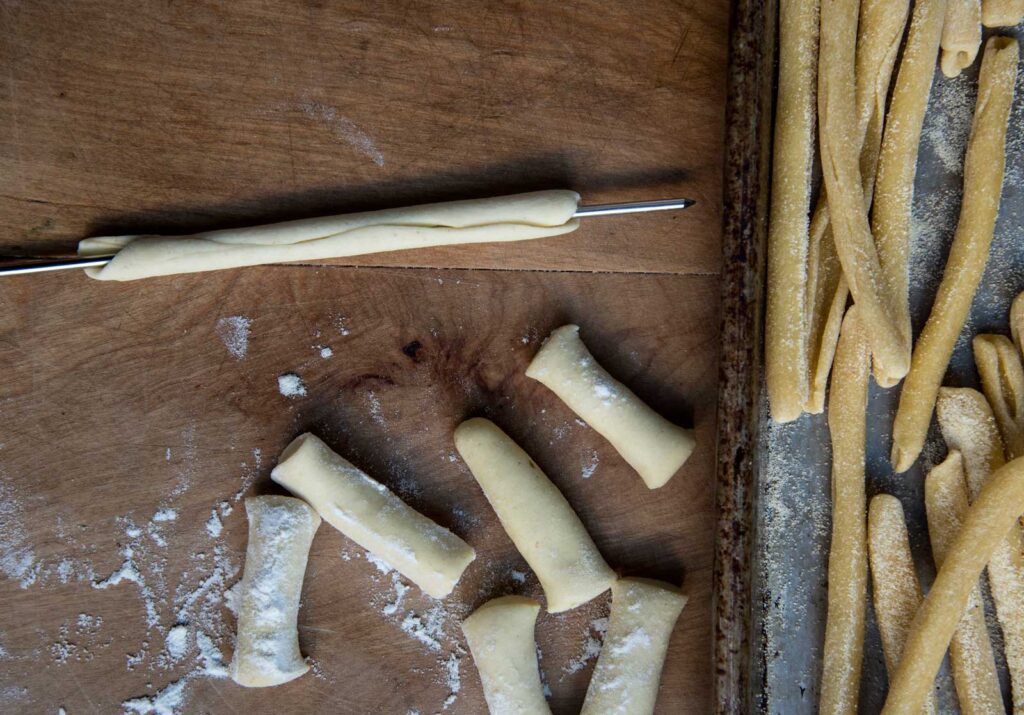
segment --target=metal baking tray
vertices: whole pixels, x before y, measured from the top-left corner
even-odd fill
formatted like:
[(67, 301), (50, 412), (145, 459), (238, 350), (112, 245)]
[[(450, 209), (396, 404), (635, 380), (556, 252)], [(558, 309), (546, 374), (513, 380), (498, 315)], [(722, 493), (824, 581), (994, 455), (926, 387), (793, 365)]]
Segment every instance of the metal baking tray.
[[(719, 516), (716, 570), (716, 712), (812, 713), (817, 711), (826, 610), (827, 558), (830, 536), (830, 447), (825, 415), (805, 415), (793, 424), (779, 425), (769, 420), (763, 382), (764, 248), (770, 178), (771, 115), (775, 77), (776, 3), (738, 2), (735, 7), (729, 95), (723, 283), (723, 348), (719, 415)], [(915, 190), (911, 276), (911, 309), (916, 336), (927, 318), (957, 222), (961, 198), (962, 164), (976, 95), (979, 60), (959, 78), (949, 80), (936, 71), (920, 149)], [(978, 332), (1008, 333), (1007, 315), (1011, 301), (1024, 287), (1024, 74), (1020, 72), (1007, 142), (1007, 166), (1001, 210), (987, 270), (949, 367), (945, 385), (979, 386), (969, 341)], [(945, 457), (946, 448), (934, 424), (919, 464), (903, 475), (893, 474), (889, 461), (892, 422), (900, 388), (884, 391), (872, 383), (868, 411), (867, 496), (886, 491), (903, 501), (919, 575), (926, 588), (934, 578), (923, 505), (923, 477), (929, 467)], [(869, 602), (860, 702), (860, 712), (879, 712), (888, 682), (879, 637)], [(952, 682), (945, 664), (935, 685), (942, 712), (957, 712)], [(1009, 692), (997, 627), (992, 633), (1007, 703)], [(1024, 27), (1000, 29), (1024, 42)]]

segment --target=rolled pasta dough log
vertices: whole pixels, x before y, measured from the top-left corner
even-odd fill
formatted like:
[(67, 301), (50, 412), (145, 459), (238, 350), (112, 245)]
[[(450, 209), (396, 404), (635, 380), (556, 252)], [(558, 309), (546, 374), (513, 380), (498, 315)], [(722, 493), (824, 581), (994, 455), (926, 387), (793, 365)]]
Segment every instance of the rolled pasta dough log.
[(443, 598), (451, 592), (464, 570), (475, 557), (475, 551), (457, 536), (407, 505), (385, 486), (377, 482), (333, 451), (316, 436), (306, 432), (286, 447), (271, 475), (273, 480), (310, 503), (328, 523), (411, 580), (431, 597)]
[(962, 527), (951, 544), (931, 589), (914, 619), (900, 663), (892, 680), (883, 715), (919, 712), (926, 702), (948, 645), (980, 576), (993, 553), (1024, 511), (1024, 457), (1007, 464), (993, 473), (968, 511)]
[(614, 446), (619, 453), (639, 474), (649, 488), (654, 489), (664, 485), (686, 461), (695, 446), (693, 432), (673, 424), (655, 412), (626, 387), (610, 376), (595, 360), (579, 337), (579, 326), (565, 325), (553, 331), (527, 369), (526, 375), (537, 380), (550, 389), (578, 415)]
[(249, 687), (264, 687), (282, 684), (303, 675), (310, 668), (299, 651), (297, 620), (302, 585), (310, 545), (321, 520), (314, 510), (301, 500), (282, 496), (262, 496), (245, 499), (245, 505), (249, 523), (248, 542), (240, 595), (237, 632), (237, 643), (230, 670), (232, 679), (238, 684)]
[(554, 613), (568, 610), (588, 601), (609, 588), (615, 580), (615, 574), (605, 561), (574, 510), (558, 489), (520, 447), (493, 423), (483, 418), (473, 418), (461, 424), (455, 431), (455, 444), (512, 541), (539, 578), (545, 593), (548, 611)]
[(463, 622), (462, 628), (481, 679), (490, 715), (550, 715), (540, 678), (534, 630), (540, 605), (531, 599), (514, 595), (492, 599), (479, 608)]
[(981, 0), (949, 0), (947, 7), (942, 34), (941, 45), (942, 49), (940, 63), (942, 71), (947, 77), (957, 77), (961, 71), (972, 64), (976, 57), (981, 43)]
[(125, 280), (283, 262), (310, 261), (443, 245), (524, 240), (569, 233), (579, 226), (573, 217), (580, 195), (570, 190), (551, 190), (500, 197), (432, 204), (370, 212), (306, 219), (246, 228), (220, 230), (185, 236), (124, 236), (89, 238), (79, 242), (79, 253), (84, 256), (117, 253), (107, 266), (86, 269), (87, 275), (100, 280)]
[(663, 664), (674, 625), (688, 599), (678, 588), (663, 582), (637, 578), (622, 578), (612, 585), (612, 603), (607, 634), (587, 692), (581, 715), (604, 715), (610, 713), (626, 713), (641, 715), (654, 712)]

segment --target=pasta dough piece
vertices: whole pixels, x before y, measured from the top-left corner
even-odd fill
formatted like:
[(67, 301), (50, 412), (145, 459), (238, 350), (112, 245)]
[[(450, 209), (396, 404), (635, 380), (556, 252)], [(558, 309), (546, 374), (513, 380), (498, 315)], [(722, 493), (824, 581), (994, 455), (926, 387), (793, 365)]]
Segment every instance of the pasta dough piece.
[(965, 160), (963, 198), (959, 221), (939, 288), (930, 315), (913, 351), (912, 365), (901, 394), (893, 428), (892, 464), (897, 472), (904, 472), (912, 466), (922, 449), (939, 389), (957, 338), (964, 324), (987, 261), (999, 207), (1005, 162), (1005, 143), (1009, 112), (1013, 99), (1018, 53), (1016, 40), (1004, 37), (993, 37), (987, 42), (980, 73), (978, 98)]
[(1024, 291), (1016, 296), (1011, 306), (1010, 315), (1009, 319), (1012, 337), (1019, 350), (1024, 351), (1024, 319)]
[(592, 428), (608, 440), (651, 489), (663, 486), (680, 469), (694, 449), (695, 443), (693, 432), (673, 424), (656, 413), (627, 388), (613, 378), (596, 362), (579, 337), (579, 326), (566, 324), (552, 332), (527, 369), (526, 375), (537, 380), (550, 389)]
[(963, 525), (950, 547), (936, 578), (914, 620), (882, 714), (891, 715), (919, 712), (931, 691), (933, 682), (950, 641), (979, 578), (994, 551), (1024, 511), (1024, 459), (1016, 459), (996, 471), (987, 482), (966, 515)]
[(901, 59), (877, 164), (875, 202), (872, 214), (872, 230), (886, 280), (895, 292), (895, 317), (906, 350), (898, 370), (880, 355), (875, 356), (874, 372), (877, 383), (883, 387), (892, 387), (902, 380), (910, 363), (911, 329), (909, 302), (909, 258), (912, 209), (917, 161), (923, 124), (934, 74), (934, 68), (947, 7), (946, 0), (922, 0), (915, 5), (905, 48)]
[(490, 715), (550, 715), (550, 710), (545, 699), (539, 671), (534, 633), (535, 622), (541, 606), (536, 601), (522, 596), (505, 596), (489, 601), (479, 608), (463, 622), (462, 628), (481, 679)]
[(856, 39), (859, 0), (823, 0), (821, 7), (821, 28), (818, 91), (821, 160), (836, 251), (851, 292), (869, 329), (865, 331), (876, 359), (888, 364), (890, 372), (900, 372), (909, 353), (908, 336), (902, 335), (896, 320), (895, 292), (886, 279), (869, 225), (865, 199), (859, 168), (859, 148), (854, 79)]
[(673, 424), (649, 408), (627, 386), (611, 377), (597, 362), (580, 338), (580, 326), (566, 325), (552, 332), (526, 370), (526, 377), (534, 378), (560, 397), (565, 404), (611, 444), (637, 472), (650, 490), (662, 487), (683, 466), (694, 447), (693, 431)]
[[(953, 636), (950, 646), (950, 659), (961, 712), (965, 715), (986, 715), (1005, 711), (996, 670), (996, 666), (987, 628), (980, 587), (976, 584), (968, 599), (966, 610)], [(968, 508), (968, 499), (962, 458), (959, 452), (952, 450), (944, 461), (931, 470), (925, 480), (925, 500), (929, 533), (935, 564), (940, 568), (952, 542), (961, 527)]]
[(236, 648), (230, 667), (231, 677), (236, 683), (248, 687), (274, 686), (293, 680), (308, 671), (309, 667), (299, 650), (297, 620), (304, 574), (312, 539), (322, 519), (302, 500), (281, 496), (247, 497), (245, 504), (249, 525), (245, 564), (240, 589)]
[(984, 393), (994, 413), (1009, 459), (1024, 455), (1024, 368), (1016, 349), (1009, 339), (1002, 335), (982, 334), (973, 338), (973, 350)]
[[(990, 475), (1004, 464), (1003, 447), (993, 414), (984, 396), (972, 388), (940, 388), (936, 411), (943, 437), (950, 449), (958, 450), (963, 457), (971, 501), (976, 499)], [(1024, 715), (1024, 559), (1022, 555), (1024, 532), (1019, 525), (1005, 536), (995, 549), (987, 566), (992, 595), (996, 606), (996, 613), (1003, 635), (1004, 649), (1009, 671), (1016, 715)]]
[(306, 433), (293, 440), (285, 449), (270, 476), (273, 480), (311, 504), (328, 523), (412, 581), (433, 598), (444, 598), (452, 591), (465, 569), (475, 558), (475, 551), (459, 537), (408, 506), (392, 492), (334, 452), (316, 436)]
[(646, 715), (654, 713), (662, 670), (673, 628), (687, 601), (679, 589), (667, 583), (642, 578), (622, 578), (612, 585), (612, 602), (607, 633), (588, 688), (581, 715), (605, 715), (613, 713), (628, 713), (632, 715)]
[(766, 315), (765, 368), (771, 415), (778, 422), (792, 421), (801, 415), (808, 394), (807, 333), (804, 316), (807, 299), (808, 217), (814, 154), (815, 104), (814, 94), (817, 70), (819, 0), (781, 0), (779, 7), (779, 74), (773, 150), (773, 169), (767, 262), (768, 282)]
[[(860, 137), (860, 168), (866, 207), (871, 206), (886, 114), (886, 105), (894, 66), (906, 24), (910, 5), (909, 0), (866, 0), (861, 2), (856, 55), (856, 96)], [(810, 373), (810, 385), (806, 411), (817, 414), (824, 410), (826, 389), (849, 291), (836, 255), (825, 194), (819, 198), (811, 224), (808, 277), (808, 341)], [(879, 256), (884, 269), (886, 262)]]
[[(903, 508), (899, 500), (892, 495), (880, 494), (870, 500), (868, 522), (868, 539), (871, 577), (874, 589), (874, 609), (882, 643), (887, 672), (892, 678), (902, 655), (910, 625), (923, 598), (913, 561)], [(928, 700), (925, 710), (928, 715), (937, 712), (934, 696)]]
[(855, 304), (848, 310), (843, 322), (832, 375), (828, 420), (832, 444), (832, 534), (828, 564), (828, 601), (820, 708), (821, 713), (856, 713), (863, 646), (867, 582), (866, 508), (865, 483), (866, 413), (870, 358), (863, 323), (863, 314)]
[(987, 27), (1012, 27), (1024, 20), (1024, 0), (982, 0), (981, 13), (982, 24)]
[(941, 44), (942, 50), (940, 64), (942, 71), (947, 77), (957, 77), (963, 69), (970, 66), (976, 58), (981, 42), (981, 0), (949, 0), (943, 28)]
[(572, 218), (580, 198), (574, 191), (554, 190), (483, 199), (458, 201), (344, 215), (299, 220), (248, 228), (219, 230), (186, 236), (122, 236), (85, 239), (78, 244), (81, 256), (117, 253), (107, 266), (85, 269), (89, 276), (101, 280), (125, 280), (283, 262), (310, 261), (444, 245), (525, 240), (558, 235), (576, 230), (579, 222)]
[(577, 515), (561, 493), (524, 451), (492, 422), (482, 418), (473, 418), (461, 424), (454, 433), (456, 447), (482, 489), (508, 535), (538, 577), (545, 592), (548, 612), (556, 613), (571, 609), (588, 601), (609, 588), (615, 579), (615, 574), (605, 561)]

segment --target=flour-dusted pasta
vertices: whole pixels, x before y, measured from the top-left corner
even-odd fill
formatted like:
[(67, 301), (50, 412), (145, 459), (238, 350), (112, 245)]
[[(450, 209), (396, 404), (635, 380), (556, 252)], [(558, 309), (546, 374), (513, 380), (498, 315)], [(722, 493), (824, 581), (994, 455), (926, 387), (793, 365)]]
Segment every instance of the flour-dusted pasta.
[(1009, 338), (1001, 335), (979, 334), (972, 341), (973, 351), (984, 394), (994, 413), (1009, 459), (1024, 455), (1024, 367), (1017, 349)]
[(451, 592), (464, 570), (475, 557), (475, 551), (457, 536), (407, 505), (385, 486), (377, 482), (333, 451), (318, 438), (308, 433), (296, 438), (286, 447), (271, 475), (272, 479), (311, 504), (328, 523), (411, 580), (431, 597), (443, 598)]
[(964, 166), (964, 193), (959, 220), (942, 278), (928, 319), (914, 347), (911, 367), (902, 390), (893, 428), (892, 464), (897, 472), (904, 472), (912, 466), (922, 450), (934, 408), (937, 393), (987, 263), (1000, 203), (1004, 176), (1006, 135), (1010, 110), (1013, 100), (1019, 55), (1017, 42), (1013, 38), (994, 36), (987, 41), (980, 71), (978, 96)]
[[(910, 626), (923, 598), (910, 547), (908, 530), (901, 502), (893, 495), (879, 494), (872, 498), (869, 506), (868, 539), (874, 611), (881, 638), (886, 667), (890, 679), (894, 675), (903, 651)], [(934, 697), (927, 700), (926, 715), (933, 715), (937, 710)]]
[[(975, 500), (991, 475), (1005, 463), (1003, 446), (991, 408), (982, 394), (972, 388), (940, 388), (936, 406), (936, 413), (943, 437), (949, 448), (962, 453), (970, 500)], [(1024, 715), (1024, 564), (1022, 560), (1024, 541), (1024, 530), (1019, 526), (1009, 531), (995, 548), (987, 565), (987, 570), (998, 621), (1003, 635), (1004, 648), (1011, 684), (1015, 715)]]
[(578, 325), (565, 325), (553, 331), (527, 369), (526, 375), (539, 381), (550, 389), (592, 428), (607, 439), (630, 465), (636, 470), (649, 488), (654, 489), (666, 484), (685, 462), (694, 449), (695, 443), (693, 432), (669, 422), (644, 403), (631, 391), (613, 378), (594, 359), (580, 338)]
[(309, 549), (321, 519), (311, 507), (301, 500), (282, 496), (247, 497), (245, 506), (249, 522), (248, 542), (240, 593), (236, 646), (230, 669), (232, 680), (246, 687), (265, 687), (284, 683), (303, 675), (309, 668), (299, 649), (297, 622), (300, 597)]
[(983, 25), (987, 27), (1012, 27), (1024, 20), (1024, 0), (982, 0), (981, 11), (981, 20)]
[(563, 234), (576, 230), (579, 222), (572, 218), (580, 198), (575, 191), (553, 190), (484, 199), (459, 201), (293, 221), (255, 227), (220, 230), (186, 236), (124, 236), (89, 238), (78, 243), (81, 256), (116, 254), (107, 266), (86, 269), (87, 275), (100, 280), (125, 280), (283, 262), (310, 261), (445, 245), (526, 240)]
[(538, 577), (544, 590), (548, 612), (561, 612), (585, 603), (609, 588), (615, 580), (615, 574), (605, 561), (576, 513), (559, 490), (521, 448), (492, 422), (482, 418), (473, 418), (461, 424), (454, 434), (456, 448), (468, 466), (512, 541)]
[(810, 206), (815, 145), (815, 92), (817, 60), (819, 0), (782, 0), (779, 4), (779, 74), (773, 148), (771, 205), (768, 231), (766, 332), (765, 337), (765, 376), (772, 419), (786, 423), (800, 416), (808, 393), (807, 330), (805, 316), (808, 285), (807, 265), (809, 236), (808, 213)]
[(514, 595), (496, 598), (482, 605), (462, 623), (462, 629), (481, 680), (490, 715), (550, 715), (540, 676), (534, 632), (540, 605), (532, 599)]
[(654, 712), (663, 665), (674, 626), (688, 599), (678, 588), (666, 583), (642, 578), (622, 578), (612, 585), (612, 602), (607, 633), (587, 693), (581, 715), (607, 715), (615, 713), (628, 713), (632, 715), (646, 715)]
[(975, 586), (991, 556), (1024, 511), (1024, 457), (1007, 464), (992, 474), (968, 511), (962, 527), (951, 544), (934, 582), (913, 622), (901, 660), (893, 679), (882, 715), (918, 713), (925, 704), (945, 653)]
[(945, 17), (941, 42), (942, 50), (940, 64), (943, 73), (948, 77), (956, 77), (964, 69), (972, 64), (976, 57), (981, 43), (981, 0), (949, 0)]
[[(961, 712), (965, 715), (985, 715), (1004, 711), (994, 656), (988, 633), (980, 587), (976, 585), (970, 596), (963, 616), (950, 644), (950, 659)], [(925, 479), (925, 499), (929, 537), (936, 566), (940, 568), (951, 543), (962, 526), (964, 517), (968, 509), (968, 494), (961, 453), (951, 449), (946, 459), (931, 470)]]
[(865, 475), (866, 419), (870, 358), (863, 313), (856, 304), (847, 311), (843, 321), (832, 374), (828, 419), (832, 445), (832, 534), (828, 558), (827, 617), (822, 662), (823, 673), (819, 709), (822, 714), (856, 714), (857, 708), (863, 646), (867, 588), (867, 552)]

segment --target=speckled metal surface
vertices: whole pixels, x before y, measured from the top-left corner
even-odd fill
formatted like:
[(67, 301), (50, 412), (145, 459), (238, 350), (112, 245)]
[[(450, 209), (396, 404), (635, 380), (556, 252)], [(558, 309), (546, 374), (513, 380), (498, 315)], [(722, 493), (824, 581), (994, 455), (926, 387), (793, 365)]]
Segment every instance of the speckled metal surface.
[(719, 405), (717, 527), (714, 606), (715, 712), (720, 713), (748, 712), (750, 705), (750, 666), (751, 544), (759, 418), (764, 247), (766, 227), (775, 12), (776, 1), (738, 0), (733, 4), (727, 113), (722, 284), (723, 296), (722, 352)]

